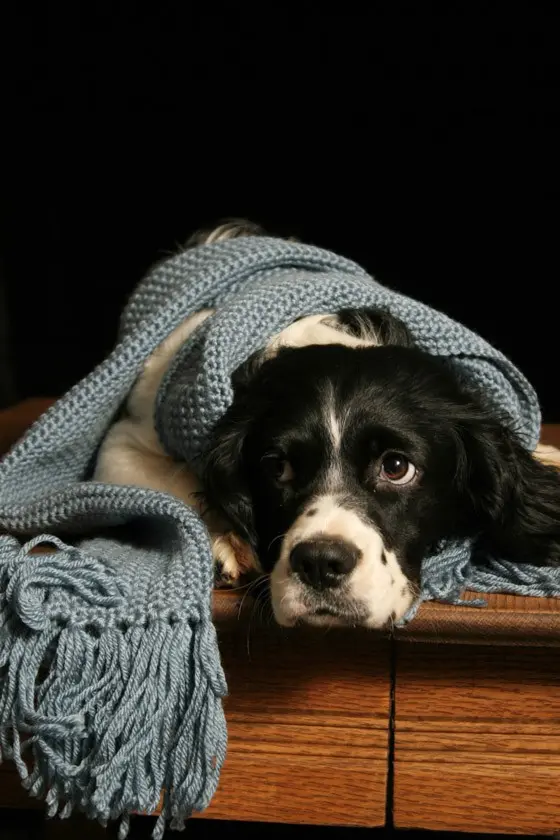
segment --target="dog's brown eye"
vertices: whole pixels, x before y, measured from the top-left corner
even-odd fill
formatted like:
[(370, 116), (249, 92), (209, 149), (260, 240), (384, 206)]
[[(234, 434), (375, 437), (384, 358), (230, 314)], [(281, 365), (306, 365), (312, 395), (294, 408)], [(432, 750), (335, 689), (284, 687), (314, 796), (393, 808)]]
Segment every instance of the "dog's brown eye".
[(276, 454), (265, 455), (261, 460), (261, 463), (267, 474), (275, 481), (280, 484), (284, 484), (290, 482), (294, 477), (294, 471), (289, 461)]
[(384, 455), (382, 460), (380, 474), (380, 479), (395, 485), (405, 485), (411, 482), (416, 476), (416, 468), (405, 456), (395, 452), (389, 452)]

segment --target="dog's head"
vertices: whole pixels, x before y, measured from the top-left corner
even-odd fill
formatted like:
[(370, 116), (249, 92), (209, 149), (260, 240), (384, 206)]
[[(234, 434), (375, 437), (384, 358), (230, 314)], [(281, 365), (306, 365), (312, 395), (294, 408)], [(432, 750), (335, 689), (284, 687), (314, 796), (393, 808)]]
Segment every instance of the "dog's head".
[[(540, 563), (560, 561), (560, 472), (540, 464), (520, 446), (512, 432), (463, 387), (448, 364), (415, 348), (405, 327), (391, 316), (373, 312), (346, 312), (311, 322), (311, 345), (304, 340), (277, 343), (239, 369), (234, 377), (235, 400), (216, 430), (204, 480), (210, 503), (223, 511), (240, 535), (251, 543), (270, 578), (273, 611), (278, 622), (287, 626), (302, 621), (312, 624), (350, 623), (380, 628), (404, 615), (413, 601), (422, 559), (444, 539), (474, 537), (487, 551), (522, 562)], [(333, 343), (318, 337), (321, 328), (338, 333)]]

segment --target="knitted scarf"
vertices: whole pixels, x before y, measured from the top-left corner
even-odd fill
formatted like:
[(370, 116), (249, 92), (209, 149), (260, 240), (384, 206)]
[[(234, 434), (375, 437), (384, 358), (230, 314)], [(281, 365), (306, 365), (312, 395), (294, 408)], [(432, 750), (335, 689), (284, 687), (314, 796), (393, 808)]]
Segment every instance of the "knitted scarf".
[[(0, 747), (4, 757), (13, 759), (30, 794), (45, 797), (50, 814), (68, 815), (74, 807), (101, 821), (121, 817), (121, 837), (126, 836), (130, 812), (163, 809), (153, 834), (161, 837), (168, 819), (178, 828), (192, 811), (205, 809), (215, 792), (226, 749), (226, 726), (221, 702), (226, 690), (211, 612), (213, 568), (209, 536), (197, 514), (168, 494), (135, 487), (109, 486), (89, 480), (98, 448), (150, 354), (184, 318), (203, 308), (217, 309), (182, 346), (160, 388), (155, 419), (158, 434), (169, 455), (200, 468), (214, 425), (232, 402), (231, 371), (297, 317), (351, 307), (382, 307), (405, 321), (419, 347), (444, 358), (504, 416), (527, 448), (533, 449), (539, 437), (540, 417), (536, 394), (518, 370), (487, 342), (441, 313), (381, 286), (355, 263), (318, 248), (265, 237), (248, 237), (193, 248), (157, 265), (138, 286), (123, 315), (118, 343), (109, 357), (46, 412), (0, 464), (0, 604)], [(446, 545), (424, 564), (422, 597), (458, 602), (465, 588), (541, 594), (560, 593), (559, 573), (489, 558), (487, 565), (472, 564), (470, 544)]]

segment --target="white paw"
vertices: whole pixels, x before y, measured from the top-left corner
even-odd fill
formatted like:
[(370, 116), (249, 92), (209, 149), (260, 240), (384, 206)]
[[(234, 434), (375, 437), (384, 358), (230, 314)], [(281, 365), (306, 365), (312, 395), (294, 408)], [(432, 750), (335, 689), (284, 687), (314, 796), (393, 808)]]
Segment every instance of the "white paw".
[(231, 586), (236, 584), (242, 576), (259, 569), (258, 561), (251, 547), (232, 530), (224, 534), (215, 535), (212, 540), (212, 547), (216, 568), (217, 585)]

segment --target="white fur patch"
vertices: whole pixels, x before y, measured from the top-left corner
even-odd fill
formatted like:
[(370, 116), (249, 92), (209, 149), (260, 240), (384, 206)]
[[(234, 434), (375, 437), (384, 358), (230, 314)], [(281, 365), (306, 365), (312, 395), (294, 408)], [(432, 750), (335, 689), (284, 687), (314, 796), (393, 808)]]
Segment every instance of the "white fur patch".
[(342, 439), (342, 431), (343, 431), (341, 419), (337, 414), (334, 396), (331, 389), (327, 397), (325, 406), (326, 422), (327, 427), (333, 447), (333, 453), (338, 454)]
[(313, 345), (331, 345), (336, 344), (354, 348), (361, 347), (377, 346), (378, 342), (375, 336), (370, 335), (364, 338), (354, 336), (335, 327), (337, 317), (326, 313), (302, 318), (287, 327), (269, 341), (266, 353), (268, 357), (274, 356), (281, 347), (303, 347)]
[(311, 502), (284, 537), (280, 555), (271, 576), (271, 591), (273, 611), (279, 624), (290, 627), (298, 621), (316, 624), (338, 624), (340, 620), (330, 616), (314, 616), (308, 613), (305, 603), (305, 585), (297, 575), (291, 573), (289, 558), (292, 550), (298, 543), (316, 538), (338, 537), (352, 544), (362, 553), (354, 570), (349, 574), (344, 588), (340, 590), (341, 608), (351, 613), (353, 603), (368, 616), (359, 623), (372, 628), (384, 627), (390, 620), (397, 620), (403, 616), (412, 604), (413, 598), (408, 582), (393, 552), (386, 550), (381, 536), (374, 526), (366, 523), (353, 511), (340, 506), (335, 495), (327, 495)]

